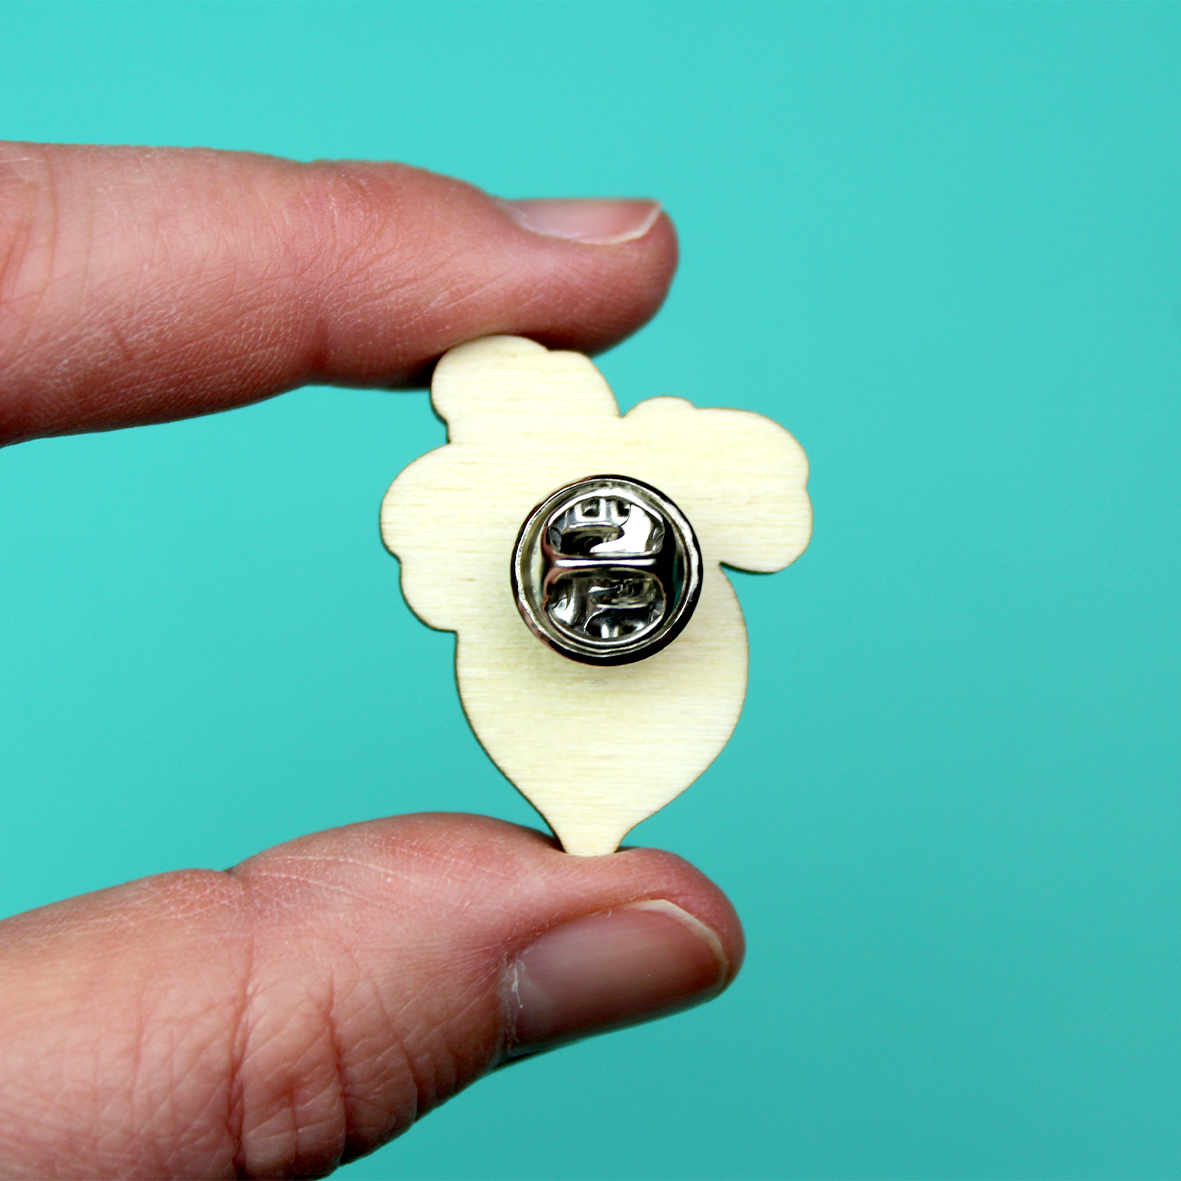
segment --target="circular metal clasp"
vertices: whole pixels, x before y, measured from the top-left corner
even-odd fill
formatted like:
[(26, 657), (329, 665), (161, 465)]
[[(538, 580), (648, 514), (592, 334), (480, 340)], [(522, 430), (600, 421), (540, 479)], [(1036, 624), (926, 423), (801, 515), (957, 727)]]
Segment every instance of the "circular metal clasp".
[(554, 651), (580, 662), (603, 665), (626, 664), (652, 656), (672, 641), (689, 621), (701, 593), (702, 559), (697, 539), (686, 517), (673, 502), (653, 486), (626, 477), (601, 474), (557, 489), (531, 512), (522, 525), (513, 554), (511, 580), (518, 609), (529, 628)]

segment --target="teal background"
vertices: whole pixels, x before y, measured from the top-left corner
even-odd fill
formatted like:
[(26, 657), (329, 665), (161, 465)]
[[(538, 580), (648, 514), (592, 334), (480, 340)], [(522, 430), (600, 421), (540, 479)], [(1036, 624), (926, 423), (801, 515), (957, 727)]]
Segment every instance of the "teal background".
[[(748, 925), (749, 964), (730, 994), (707, 1008), (526, 1063), (483, 1082), (345, 1176), (353, 1178), (1175, 1178), (1181, 1175), (1181, 802), (1177, 778), (1178, 392), (1181, 373), (1181, 9), (1176, 5), (383, 4), (8, 5), (0, 6), (0, 134), (11, 138), (220, 146), (292, 155), (396, 158), (455, 174), (506, 196), (637, 193), (662, 197), (682, 232), (683, 271), (659, 319), (601, 361), (624, 406), (657, 393), (758, 410), (788, 425), (811, 455), (817, 533), (801, 562), (777, 577), (735, 576), (752, 637), (751, 693), (735, 739), (695, 787), (634, 835), (689, 856), (730, 893)], [(451, 637), (426, 630), (407, 611), (375, 527), (380, 495), (403, 465), (444, 438), (424, 395), (308, 389), (270, 403), (194, 422), (21, 445), (0, 454), (0, 906), (6, 913), (169, 867), (228, 865), (263, 846), (320, 827), (408, 809), (460, 809), (534, 822), (471, 737), (452, 686)]]

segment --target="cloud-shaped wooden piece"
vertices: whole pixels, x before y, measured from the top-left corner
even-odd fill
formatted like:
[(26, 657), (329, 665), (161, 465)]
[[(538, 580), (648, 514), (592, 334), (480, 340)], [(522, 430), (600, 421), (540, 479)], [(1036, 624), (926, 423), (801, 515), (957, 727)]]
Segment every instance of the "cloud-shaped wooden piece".
[[(764, 416), (732, 409), (700, 409), (679, 398), (654, 397), (621, 416), (609, 386), (588, 358), (515, 337), (493, 336), (462, 344), (441, 358), (432, 381), (432, 404), (448, 425), (448, 444), (419, 458), (397, 477), (383, 501), (381, 521), (385, 544), (402, 562), (402, 590), (413, 612), (430, 627), (457, 632), (457, 682), (467, 716), (487, 753), (548, 821), (569, 854), (611, 853), (631, 828), (673, 799), (700, 775), (726, 744), (741, 711), (747, 680), (747, 633), (737, 599), (719, 564), (760, 572), (778, 571), (801, 555), (812, 531), (806, 455), (788, 432)], [(530, 632), (517, 609), (508, 571), (518, 531), (531, 510), (557, 488), (605, 472), (656, 486), (679, 506), (694, 527), (705, 563), (700, 602), (685, 631), (663, 651), (632, 664), (604, 667), (575, 662), (549, 649)]]

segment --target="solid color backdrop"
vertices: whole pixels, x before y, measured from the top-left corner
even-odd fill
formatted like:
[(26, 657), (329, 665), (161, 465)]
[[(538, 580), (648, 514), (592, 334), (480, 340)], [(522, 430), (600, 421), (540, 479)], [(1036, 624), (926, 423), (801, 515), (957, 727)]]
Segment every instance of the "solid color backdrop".
[[(816, 538), (798, 565), (775, 577), (736, 576), (753, 648), (749, 702), (734, 739), (706, 776), (632, 838), (680, 851), (727, 888), (746, 921), (751, 951), (743, 977), (717, 1005), (521, 1064), (480, 1084), (344, 1176), (355, 1178), (1176, 1178), (1181, 1172), (1181, 814), (1177, 744), (1181, 307), (1181, 11), (1176, 5), (432, 4), (5, 4), (0, 7), (0, 136), (44, 140), (217, 146), (295, 156), (396, 158), (457, 175), (505, 196), (652, 194), (665, 201), (682, 234), (683, 271), (659, 319), (600, 363), (624, 405), (661, 393), (766, 412), (797, 434), (812, 459)], [(197, 422), (19, 445), (0, 454), (0, 904), (6, 913), (169, 867), (225, 865), (297, 833), (397, 811), (457, 808), (535, 822), (471, 737), (453, 689), (452, 640), (411, 617), (376, 529), (380, 495), (403, 465), (444, 438), (423, 394), (314, 389)]]

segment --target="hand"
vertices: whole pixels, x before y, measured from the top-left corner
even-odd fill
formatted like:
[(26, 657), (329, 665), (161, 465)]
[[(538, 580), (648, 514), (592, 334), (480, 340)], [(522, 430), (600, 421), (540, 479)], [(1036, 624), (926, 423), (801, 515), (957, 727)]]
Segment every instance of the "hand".
[[(317, 1175), (381, 1145), (449, 1095), (507, 1059), (710, 999), (731, 981), (742, 959), (742, 929), (722, 893), (672, 854), (637, 849), (599, 858), (570, 858), (539, 833), (482, 817), (418, 814), (316, 834), (263, 853), (226, 872), (181, 871), (56, 904), (0, 923), (0, 1174), (13, 1177), (212, 1177)], [(206, 151), (74, 148), (0, 144), (0, 442), (159, 421), (239, 406), (306, 383), (394, 386), (418, 382), (433, 359), (456, 342), (495, 332), (525, 334), (552, 346), (600, 350), (637, 328), (659, 308), (676, 265), (674, 230), (654, 202), (498, 202), (466, 184), (399, 165), (311, 163)]]

